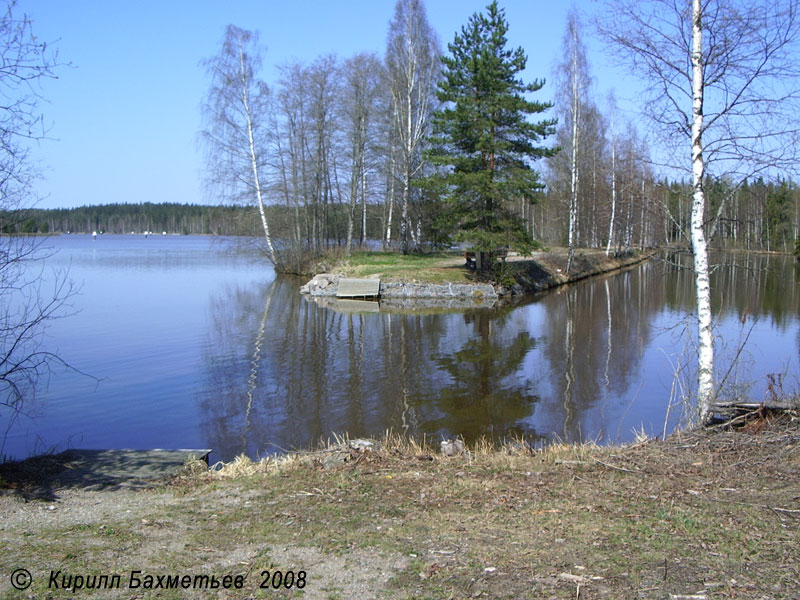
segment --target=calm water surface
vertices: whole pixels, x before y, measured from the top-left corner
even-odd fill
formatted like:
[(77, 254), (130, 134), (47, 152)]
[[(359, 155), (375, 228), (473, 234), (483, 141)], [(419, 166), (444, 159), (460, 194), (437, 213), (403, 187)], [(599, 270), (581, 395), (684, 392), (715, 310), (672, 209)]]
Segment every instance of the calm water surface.
[[(53, 373), (48, 386), (29, 407), (34, 416), (20, 418), (6, 439), (5, 453), (20, 456), (48, 446), (98, 448), (213, 447), (215, 459), (229, 460), (241, 452), (253, 457), (311, 445), (335, 432), (349, 432), (351, 436), (379, 435), (388, 428), (418, 436), (461, 435), (468, 439), (522, 434), (536, 440), (630, 441), (636, 428), (656, 435), (675, 426), (683, 414), (679, 396), (690, 388), (693, 375), (687, 315), (694, 301), (691, 273), (660, 261), (558, 290), (512, 308), (461, 311), (363, 312), (325, 307), (298, 294), (299, 279), (276, 276), (258, 257), (234, 251), (230, 242), (195, 237), (61, 236), (51, 242), (59, 251), (47, 266), (70, 269), (70, 277), (83, 287), (73, 303), (80, 312), (54, 323), (46, 342), (74, 366), (96, 377), (98, 381), (73, 373)], [(726, 378), (726, 393), (763, 399), (780, 383), (786, 391), (797, 390), (799, 319), (798, 271), (791, 258), (742, 255), (721, 256), (714, 277), (714, 308), (718, 323), (719, 376), (724, 375), (742, 339), (749, 338), (738, 365)]]

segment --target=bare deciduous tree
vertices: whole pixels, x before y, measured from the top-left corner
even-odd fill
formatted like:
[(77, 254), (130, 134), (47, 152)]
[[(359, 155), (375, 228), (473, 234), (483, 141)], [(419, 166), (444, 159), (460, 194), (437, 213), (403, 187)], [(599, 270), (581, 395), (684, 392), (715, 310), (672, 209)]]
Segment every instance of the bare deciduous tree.
[(397, 173), (402, 191), (400, 233), (403, 252), (408, 251), (410, 238), (414, 233), (409, 213), (412, 193), (412, 180), (419, 175), (422, 167), (421, 145), (428, 134), (434, 99), (434, 92), (440, 71), (439, 58), (441, 54), (436, 34), (429, 25), (422, 0), (398, 0), (390, 27), (386, 56), (386, 63), (392, 99), (393, 128), (397, 147)]
[(667, 166), (690, 172), (693, 186), (690, 233), (696, 282), (698, 374), (697, 407), (700, 422), (707, 422), (713, 414), (715, 400), (713, 339), (708, 254), (708, 241), (715, 231), (726, 200), (722, 200), (715, 215), (709, 215), (705, 187), (710, 179), (738, 182), (732, 189), (756, 174), (772, 174), (796, 169), (799, 128), (797, 118), (800, 96), (797, 42), (800, 31), (798, 0), (655, 0), (648, 2), (618, 0), (607, 2), (598, 28), (624, 63), (647, 82), (648, 97), (642, 108), (661, 135), (668, 156), (686, 156), (685, 160)]
[(365, 236), (366, 201), (365, 192), (367, 185), (366, 179), (370, 164), (370, 159), (374, 154), (377, 133), (375, 129), (378, 123), (382, 86), (382, 66), (380, 61), (375, 55), (362, 53), (345, 61), (343, 68), (343, 122), (346, 132), (346, 154), (350, 161), (349, 206), (345, 254), (349, 256), (351, 252), (356, 207), (359, 193), (362, 193), (362, 212), (361, 237)]
[(310, 138), (309, 156), (311, 160), (308, 172), (312, 209), (312, 246), (317, 253), (329, 245), (333, 236), (330, 230), (329, 210), (332, 203), (341, 199), (337, 145), (338, 127), (336, 120), (336, 107), (341, 89), (341, 73), (337, 58), (331, 54), (317, 58), (306, 70), (305, 90), (308, 95)]
[(274, 263), (278, 262), (265, 209), (264, 187), (261, 172), (265, 159), (268, 89), (265, 83), (257, 79), (256, 72), (261, 65), (262, 53), (256, 33), (230, 25), (226, 29), (220, 54), (204, 62), (212, 81), (203, 109), (206, 126), (202, 134), (207, 143), (208, 177), (211, 185), (229, 199), (255, 201), (258, 208), (269, 258)]
[(563, 40), (563, 60), (558, 66), (556, 74), (562, 100), (560, 114), (561, 125), (568, 134), (568, 143), (565, 154), (569, 158), (570, 178), (567, 243), (570, 250), (570, 256), (567, 267), (568, 272), (577, 241), (578, 233), (580, 170), (580, 154), (583, 143), (586, 116), (589, 110), (588, 92), (591, 83), (585, 46), (582, 40), (582, 30), (577, 10), (573, 5), (568, 12), (567, 25)]
[[(54, 78), (58, 60), (47, 44), (38, 40), (33, 33), (32, 24), (26, 15), (18, 15), (15, 2), (9, 2), (0, 18), (0, 109), (0, 406), (9, 409), (6, 433), (23, 407), (25, 400), (32, 397), (40, 380), (56, 365), (66, 364), (59, 356), (48, 351), (41, 344), (45, 328), (50, 321), (64, 315), (66, 303), (74, 291), (63, 273), (55, 274), (46, 285), (44, 278), (42, 260), (48, 255), (39, 238), (12, 235), (26, 217), (25, 210), (35, 202), (31, 188), (37, 173), (29, 158), (30, 142), (44, 139), (46, 132), (39, 106), (40, 101), (39, 84), (41, 80)], [(2, 452), (3, 435), (0, 439), (0, 456)]]
[(292, 257), (286, 257), (300, 268), (305, 247), (311, 245), (312, 233), (309, 214), (313, 213), (307, 175), (310, 170), (310, 158), (309, 154), (311, 133), (309, 101), (306, 91), (307, 85), (307, 69), (299, 63), (295, 62), (280, 66), (281, 78), (278, 84), (271, 128), (273, 166), (277, 176), (277, 188), (287, 205), (292, 206), (294, 215)]

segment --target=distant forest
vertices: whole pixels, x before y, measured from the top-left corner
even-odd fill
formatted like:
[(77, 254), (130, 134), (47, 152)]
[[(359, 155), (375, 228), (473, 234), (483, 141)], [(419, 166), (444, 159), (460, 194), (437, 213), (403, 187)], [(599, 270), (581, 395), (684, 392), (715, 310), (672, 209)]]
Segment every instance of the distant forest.
[[(0, 212), (0, 232), (7, 234), (62, 233), (90, 233), (95, 232), (113, 234), (149, 232), (188, 235), (192, 234), (257, 236), (262, 234), (258, 213), (253, 206), (233, 205), (207, 205), (147, 202), (139, 204), (109, 204), (53, 209), (32, 209)], [(342, 205), (331, 205), (327, 211), (333, 241), (346, 235), (346, 208)], [(268, 206), (267, 212), (279, 238), (287, 234), (290, 221), (289, 210), (283, 206)], [(367, 212), (367, 237), (381, 237), (381, 206), (369, 206)], [(360, 227), (355, 239), (363, 238)]]
[(186, 234), (210, 234), (231, 235), (245, 233), (242, 228), (246, 226), (248, 209), (240, 206), (216, 206), (170, 203), (148, 203), (138, 204), (110, 204), (54, 209), (29, 209), (16, 213), (13, 218), (7, 214), (2, 220), (4, 233), (93, 233), (143, 233), (147, 231)]
[[(164, 203), (111, 204), (62, 209), (35, 209), (0, 213), (0, 232), (5, 233), (141, 233), (148, 231), (159, 233), (264, 236), (256, 207), (244, 205), (207, 205)], [(792, 251), (800, 226), (800, 189), (790, 181), (766, 182), (759, 180), (734, 189), (710, 181), (707, 189), (711, 212), (716, 212), (723, 198), (727, 197), (714, 244), (716, 247)], [(624, 245), (641, 247), (689, 245), (680, 232), (688, 230), (692, 187), (687, 183), (656, 182), (651, 179), (637, 185), (621, 186), (619, 218)], [(527, 209), (528, 226), (534, 237), (548, 244), (563, 244), (563, 239), (553, 231), (562, 230), (566, 214), (563, 190), (553, 185), (537, 204)], [(594, 184), (586, 186), (586, 200), (583, 204), (579, 232), (587, 245), (600, 245), (602, 241), (602, 224), (596, 216), (603, 213), (598, 199), (604, 195)], [(367, 239), (382, 239), (386, 226), (386, 216), (383, 204), (367, 203), (366, 208), (366, 231), (362, 231), (362, 218), (355, 221), (354, 242), (359, 246)], [(326, 205), (323, 212), (330, 244), (343, 245), (347, 234), (347, 203), (335, 200)], [(277, 239), (290, 239), (296, 217), (293, 206), (274, 204), (267, 206), (267, 215), (274, 227)], [(392, 244), (399, 244), (401, 234), (396, 229), (392, 236)], [(314, 207), (300, 207), (302, 213)]]
[[(154, 233), (263, 236), (258, 210), (252, 205), (208, 205), (146, 202), (139, 204), (108, 204), (67, 208), (0, 211), (0, 234), (64, 233)], [(714, 246), (718, 247), (791, 251), (800, 232), (800, 188), (790, 181), (765, 182), (759, 179), (736, 188), (714, 181), (708, 181), (709, 212), (716, 213), (725, 197)], [(622, 245), (643, 247), (689, 245), (681, 233), (688, 230), (691, 206), (691, 186), (687, 183), (660, 181), (645, 177), (628, 182), (621, 176), (618, 181), (620, 213), (618, 217)], [(549, 188), (537, 204), (521, 209), (533, 237), (547, 244), (563, 244), (569, 191), (552, 179)], [(582, 192), (578, 233), (583, 245), (600, 247), (603, 243), (603, 198), (607, 195), (602, 178), (592, 178)], [(320, 212), (331, 244), (342, 245), (347, 237), (348, 205), (344, 199), (335, 197), (321, 208), (313, 205), (299, 207), (300, 219), (307, 213)], [(354, 222), (354, 243), (361, 246), (366, 239), (383, 239), (387, 226), (386, 206), (382, 203), (369, 202), (364, 205), (365, 215)], [(298, 216), (293, 207), (281, 203), (266, 206), (267, 215), (278, 239), (290, 239)], [(399, 244), (401, 232), (396, 228), (391, 237), (392, 244)]]

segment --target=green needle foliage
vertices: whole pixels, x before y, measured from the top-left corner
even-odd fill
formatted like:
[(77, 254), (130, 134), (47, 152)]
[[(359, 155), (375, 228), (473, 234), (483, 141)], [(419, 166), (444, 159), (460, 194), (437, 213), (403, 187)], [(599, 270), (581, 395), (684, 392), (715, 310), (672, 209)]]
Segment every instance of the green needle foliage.
[[(552, 107), (551, 103), (528, 101), (524, 95), (539, 90), (545, 82), (538, 80), (526, 85), (517, 75), (524, 70), (527, 58), (522, 48), (506, 49), (508, 24), (503, 11), (493, 1), (483, 14), (474, 14), (448, 47), (451, 55), (441, 58), (445, 69), (436, 93), (444, 108), (434, 113), (431, 146), (428, 155), (432, 163), (441, 168), (424, 183), (442, 194), (446, 207), (440, 214), (440, 227), (456, 233), (456, 238), (470, 243), (476, 251), (489, 257), (499, 248), (508, 246), (525, 251), (534, 244), (521, 220), (512, 210), (512, 202), (534, 202), (544, 187), (532, 165), (534, 160), (554, 155), (555, 151), (537, 144), (554, 132), (556, 120), (529, 121), (527, 116), (541, 113)], [(494, 261), (483, 260), (483, 267), (487, 269)]]

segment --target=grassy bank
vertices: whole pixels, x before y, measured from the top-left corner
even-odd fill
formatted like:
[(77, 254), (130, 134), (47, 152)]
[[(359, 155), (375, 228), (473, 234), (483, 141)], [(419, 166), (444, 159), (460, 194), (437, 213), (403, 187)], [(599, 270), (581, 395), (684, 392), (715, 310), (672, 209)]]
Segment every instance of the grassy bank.
[[(482, 275), (465, 267), (464, 253), (402, 254), (391, 252), (356, 252), (349, 258), (328, 258), (313, 268), (314, 274), (325, 272), (358, 278), (378, 277), (387, 282), (397, 281), (410, 283), (455, 284), (482, 282), (498, 283), (489, 275)], [(642, 260), (643, 256), (633, 251), (620, 256), (606, 256), (604, 250), (584, 249), (576, 251), (569, 271), (567, 271), (568, 251), (562, 248), (556, 248), (545, 251), (536, 252), (531, 256), (510, 256), (503, 267), (495, 274), (503, 279), (502, 283), (509, 284), (516, 280), (526, 291), (537, 291), (628, 266)]]
[[(194, 464), (184, 476), (153, 490), (89, 492), (77, 489), (57, 490), (55, 500), (35, 500), (36, 486), (10, 487), (1, 499), (0, 595), (21, 598), (77, 597), (70, 591), (46, 589), (50, 569), (82, 574), (127, 573), (136, 569), (155, 575), (196, 573), (244, 575), (243, 590), (216, 590), (214, 598), (628, 598), (796, 598), (800, 585), (800, 433), (797, 420), (786, 416), (774, 421), (756, 421), (737, 431), (698, 432), (622, 447), (558, 445), (539, 452), (514, 444), (500, 451), (480, 446), (458, 456), (444, 457), (436, 449), (391, 437), (365, 451), (344, 446), (255, 464), (241, 459), (214, 473)], [(80, 597), (186, 598), (210, 596), (209, 591), (130, 591), (81, 592)], [(264, 570), (306, 571), (305, 588), (259, 589)], [(6, 574), (21, 566), (32, 571), (34, 584), (25, 594), (13, 595)]]
[(379, 277), (387, 282), (394, 281), (429, 283), (471, 283), (475, 278), (474, 272), (466, 269), (463, 253), (402, 254), (393, 252), (355, 252), (350, 258), (328, 260), (326, 264), (317, 267), (315, 272), (329, 272), (357, 278)]

